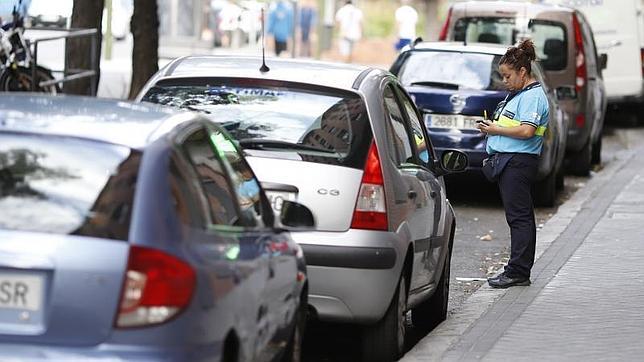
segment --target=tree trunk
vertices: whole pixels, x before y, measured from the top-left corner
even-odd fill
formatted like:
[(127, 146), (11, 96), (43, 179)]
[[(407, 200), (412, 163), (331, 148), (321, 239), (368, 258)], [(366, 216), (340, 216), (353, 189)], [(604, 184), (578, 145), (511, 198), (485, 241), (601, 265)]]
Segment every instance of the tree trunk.
[[(66, 42), (66, 47), (65, 66), (68, 71), (68, 75), (83, 71), (96, 69), (98, 73), (93, 82), (91, 78), (84, 78), (66, 83), (63, 85), (64, 93), (73, 94), (85, 94), (83, 95), (95, 94), (100, 76), (100, 61), (102, 37), (101, 27), (104, 4), (104, 0), (74, 0), (71, 22), (71, 28), (94, 28), (98, 30), (93, 51), (92, 49), (92, 37), (88, 36), (69, 39)], [(95, 52), (95, 64), (92, 64), (92, 51)]]
[(159, 38), (158, 34), (159, 22), (157, 4), (157, 0), (134, 0), (134, 10), (130, 25), (133, 36), (132, 65), (132, 74), (129, 98), (133, 99), (138, 93), (150, 77), (158, 71), (158, 48)]

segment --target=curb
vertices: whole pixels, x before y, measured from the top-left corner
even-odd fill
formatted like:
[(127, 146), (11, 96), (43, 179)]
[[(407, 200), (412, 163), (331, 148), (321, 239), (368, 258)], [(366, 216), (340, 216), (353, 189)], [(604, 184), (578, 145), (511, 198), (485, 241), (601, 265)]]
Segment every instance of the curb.
[[(474, 324), (495, 302), (505, 295), (509, 289), (494, 289), (485, 283), (470, 296), (461, 306), (459, 310), (438, 326), (406, 353), (400, 361), (408, 362), (425, 361), (440, 361), (442, 357)], [(537, 234), (537, 239), (535, 263), (550, 246), (566, 229), (570, 223), (584, 207), (588, 200), (594, 197), (601, 186), (610, 181), (618, 170), (622, 169), (634, 151), (630, 150), (623, 150), (617, 152), (609, 164), (600, 173), (593, 173), (584, 187), (576, 191), (571, 198), (559, 207), (557, 211)]]

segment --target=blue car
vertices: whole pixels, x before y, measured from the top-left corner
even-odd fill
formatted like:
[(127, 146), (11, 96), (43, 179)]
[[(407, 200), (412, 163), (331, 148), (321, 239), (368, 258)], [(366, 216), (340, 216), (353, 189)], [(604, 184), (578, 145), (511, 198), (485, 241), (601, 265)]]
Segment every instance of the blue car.
[(277, 221), (259, 183), (235, 144), (220, 128), (198, 115), (150, 105), (87, 98), (1, 94), (0, 99), (0, 360), (102, 360), (243, 361), (298, 360), (305, 320), (308, 286), (302, 251), (286, 229), (305, 229), (315, 226), (310, 210), (289, 201)]
[[(491, 120), (498, 104), (508, 95), (497, 67), (500, 59), (507, 47), (475, 44), (417, 42), (405, 48), (394, 62), (390, 70), (397, 76), (422, 113), (431, 140), (439, 156), (444, 150), (459, 149), (467, 154), (469, 161), (468, 173), (480, 173), (483, 158), (489, 157), (485, 151), (486, 137), (476, 127), (477, 121), (483, 120), (486, 115)], [(534, 75), (541, 83), (549, 98), (550, 110), (550, 119), (548, 129), (544, 137), (544, 145), (541, 157), (534, 196), (535, 205), (543, 206), (551, 206), (555, 204), (557, 188), (563, 187), (563, 164), (568, 126), (568, 118), (559, 106), (553, 91), (549, 88), (542, 69), (536, 61), (532, 67)]]

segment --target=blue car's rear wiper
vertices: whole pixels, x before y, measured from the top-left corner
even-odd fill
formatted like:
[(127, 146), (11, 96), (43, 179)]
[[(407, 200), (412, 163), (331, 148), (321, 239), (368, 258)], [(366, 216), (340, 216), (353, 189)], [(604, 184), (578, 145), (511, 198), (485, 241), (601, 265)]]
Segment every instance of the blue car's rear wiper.
[(281, 149), (296, 150), (311, 151), (327, 153), (332, 154), (338, 153), (334, 150), (325, 149), (309, 145), (278, 140), (257, 138), (252, 138), (250, 139), (245, 139), (239, 140), (239, 143), (242, 148), (255, 149)]

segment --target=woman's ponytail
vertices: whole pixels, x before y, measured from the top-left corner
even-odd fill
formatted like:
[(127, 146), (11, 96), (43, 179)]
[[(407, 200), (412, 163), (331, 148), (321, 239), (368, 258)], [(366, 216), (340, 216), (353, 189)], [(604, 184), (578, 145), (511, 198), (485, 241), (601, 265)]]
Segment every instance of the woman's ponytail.
[(501, 57), (499, 64), (506, 64), (510, 65), (513, 69), (518, 70), (524, 66), (529, 74), (531, 71), (531, 62), (536, 60), (536, 53), (535, 48), (533, 43), (529, 38), (520, 42), (517, 46), (513, 46), (507, 49), (506, 53)]

